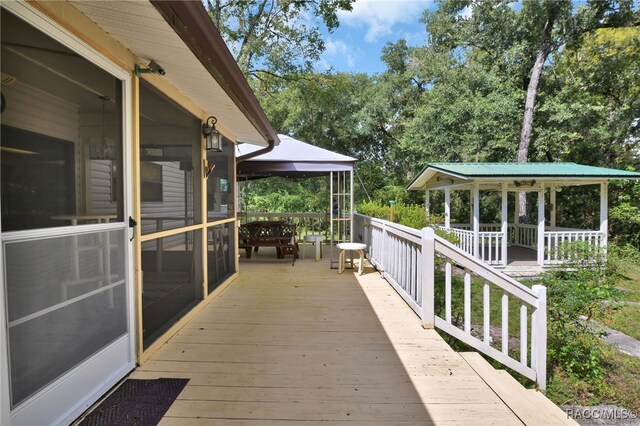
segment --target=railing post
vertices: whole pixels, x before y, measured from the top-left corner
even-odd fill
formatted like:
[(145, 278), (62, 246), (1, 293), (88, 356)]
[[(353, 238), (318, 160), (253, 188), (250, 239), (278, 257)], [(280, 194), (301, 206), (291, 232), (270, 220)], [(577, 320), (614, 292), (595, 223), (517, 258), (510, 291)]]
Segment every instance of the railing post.
[(386, 268), (386, 258), (388, 257), (386, 251), (388, 234), (386, 230), (386, 225), (383, 220), (382, 224), (380, 253), (379, 265), (378, 269), (382, 277), (384, 277), (384, 273)]
[(532, 318), (532, 343), (531, 366), (536, 372), (536, 380), (541, 391), (545, 391), (546, 387), (546, 374), (547, 352), (547, 306), (546, 287), (539, 285), (533, 285), (532, 290), (537, 293), (538, 302)]
[(435, 269), (435, 234), (433, 228), (422, 228), (422, 284), (422, 324), (423, 328), (430, 329), (434, 328), (435, 315), (434, 308), (434, 283), (435, 279), (434, 275)]

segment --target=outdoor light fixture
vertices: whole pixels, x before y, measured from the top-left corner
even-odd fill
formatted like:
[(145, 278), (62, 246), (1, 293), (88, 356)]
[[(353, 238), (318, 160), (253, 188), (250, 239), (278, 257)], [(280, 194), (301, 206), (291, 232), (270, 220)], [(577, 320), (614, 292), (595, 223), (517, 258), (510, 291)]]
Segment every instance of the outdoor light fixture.
[(205, 121), (202, 126), (202, 134), (206, 141), (206, 150), (211, 150), (219, 152), (223, 151), (222, 150), (222, 136), (218, 130), (214, 127), (218, 120), (213, 116), (209, 116)]
[(445, 182), (449, 182), (450, 184), (454, 184), (454, 179), (449, 178), (445, 178), (438, 176), (436, 179), (437, 182), (441, 182), (441, 181)]
[(535, 180), (522, 180), (520, 181), (514, 181), (514, 185), (517, 187), (526, 186), (533, 186), (537, 183), (536, 182)]
[(166, 73), (165, 69), (153, 60), (151, 60), (146, 68), (142, 68), (137, 64), (135, 65), (134, 70), (135, 74), (139, 77), (141, 74), (148, 73), (157, 74), (163, 77)]

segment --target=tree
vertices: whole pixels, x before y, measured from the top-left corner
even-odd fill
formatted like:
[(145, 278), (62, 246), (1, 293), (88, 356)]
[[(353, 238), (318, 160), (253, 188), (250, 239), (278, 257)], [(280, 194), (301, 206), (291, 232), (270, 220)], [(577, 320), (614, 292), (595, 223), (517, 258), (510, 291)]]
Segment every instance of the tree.
[[(371, 105), (367, 98), (374, 92), (375, 79), (363, 74), (336, 73), (338, 74), (307, 74), (305, 78), (297, 81), (288, 81), (281, 90), (276, 91), (259, 89), (256, 93), (267, 115), (277, 130), (314, 145), (357, 158), (356, 169), (358, 175), (366, 184), (366, 189), (370, 193), (383, 186), (397, 174), (394, 169), (395, 162), (390, 160), (389, 139), (374, 129), (379, 126), (374, 115), (363, 109)], [(360, 185), (356, 185), (358, 199), (366, 197)]]
[(585, 35), (581, 44), (568, 47), (557, 55), (553, 64), (549, 66), (547, 79), (541, 90), (542, 103), (538, 111), (540, 124), (537, 134), (537, 148), (532, 153), (532, 158), (544, 161), (560, 160), (614, 167), (639, 166), (640, 158), (640, 75), (638, 71), (640, 64), (640, 28), (603, 28)]
[[(573, 13), (571, 0), (524, 1), (522, 16), (543, 16), (544, 24), (538, 45), (536, 57), (530, 75), (527, 91), (517, 156), (517, 162), (524, 162), (528, 161), (533, 129), (534, 111), (539, 84), (545, 63), (550, 54), (583, 35), (599, 27), (627, 25), (634, 22), (629, 18), (633, 17), (631, 0), (611, 1), (590, 1), (586, 7), (578, 7), (577, 12)], [(520, 193), (520, 210), (526, 218), (527, 206), (526, 193)]]
[(210, 15), (236, 59), (240, 68), (245, 75), (263, 79), (268, 75), (284, 78), (290, 78), (302, 72), (312, 72), (313, 63), (318, 60), (325, 47), (320, 28), (314, 21), (321, 20), (330, 32), (339, 26), (337, 10), (351, 10), (352, 0), (207, 0), (207, 8)]
[[(430, 49), (441, 52), (450, 51), (461, 64), (479, 65), (486, 70), (491, 69), (507, 81), (508, 86), (521, 87), (524, 106), (521, 110), (520, 136), (515, 157), (517, 161), (528, 161), (534, 133), (534, 114), (538, 92), (544, 69), (548, 66), (554, 52), (559, 52), (565, 46), (580, 43), (583, 36), (599, 27), (616, 27), (636, 24), (632, 0), (608, 0), (590, 1), (574, 9), (572, 1), (566, 0), (524, 0), (518, 9), (512, 8), (509, 0), (489, 0), (475, 1), (443, 0), (436, 11), (425, 13), (423, 19), (430, 34), (431, 45)], [(526, 199), (521, 193), (521, 214), (526, 215), (527, 210)]]

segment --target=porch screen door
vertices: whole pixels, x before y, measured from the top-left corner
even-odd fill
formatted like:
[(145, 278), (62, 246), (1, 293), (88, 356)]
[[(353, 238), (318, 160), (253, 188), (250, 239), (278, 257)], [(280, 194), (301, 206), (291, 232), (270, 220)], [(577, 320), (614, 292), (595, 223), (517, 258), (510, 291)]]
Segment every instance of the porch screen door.
[(46, 34), (53, 24), (33, 13), (27, 5), (6, 2), (1, 15), (2, 74), (13, 77), (2, 86), (3, 104), (1, 132), (1, 232), (4, 304), (6, 335), (1, 347), (9, 362), (3, 365), (3, 388), (8, 390), (8, 397), (2, 396), (2, 418), (10, 424), (54, 424), (71, 422), (134, 367), (131, 331), (130, 243), (128, 236), (124, 146), (127, 75), (121, 73), (119, 78), (84, 57), (84, 49), (73, 50)]

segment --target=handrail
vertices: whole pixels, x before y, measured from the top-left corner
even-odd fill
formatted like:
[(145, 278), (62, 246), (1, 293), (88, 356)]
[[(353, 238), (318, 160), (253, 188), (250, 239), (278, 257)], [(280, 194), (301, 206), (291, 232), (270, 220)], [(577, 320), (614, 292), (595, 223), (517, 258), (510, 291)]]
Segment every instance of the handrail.
[[(422, 320), (424, 327), (436, 327), (537, 383), (543, 390), (546, 385), (546, 287), (536, 285), (530, 288), (499, 271), (441, 237), (435, 235), (433, 229), (426, 228), (419, 230), (355, 213), (353, 239), (367, 245), (369, 259), (382, 275)], [(491, 302), (492, 287), (498, 293), (501, 309), (500, 336), (491, 336)], [(518, 336), (509, 335), (510, 313), (518, 315)], [(451, 289), (462, 285), (463, 301), (453, 300)], [(479, 304), (482, 317), (472, 317), (472, 304)], [(453, 315), (454, 309), (460, 309), (463, 324), (458, 324)], [(437, 297), (438, 303), (444, 298), (444, 306), (438, 306), (439, 313), (436, 308), (436, 292), (445, 293)], [(519, 340), (519, 351), (508, 345)], [(518, 306), (516, 310), (509, 310), (510, 301)], [(481, 298), (472, 298), (473, 293), (478, 295), (481, 288)]]

